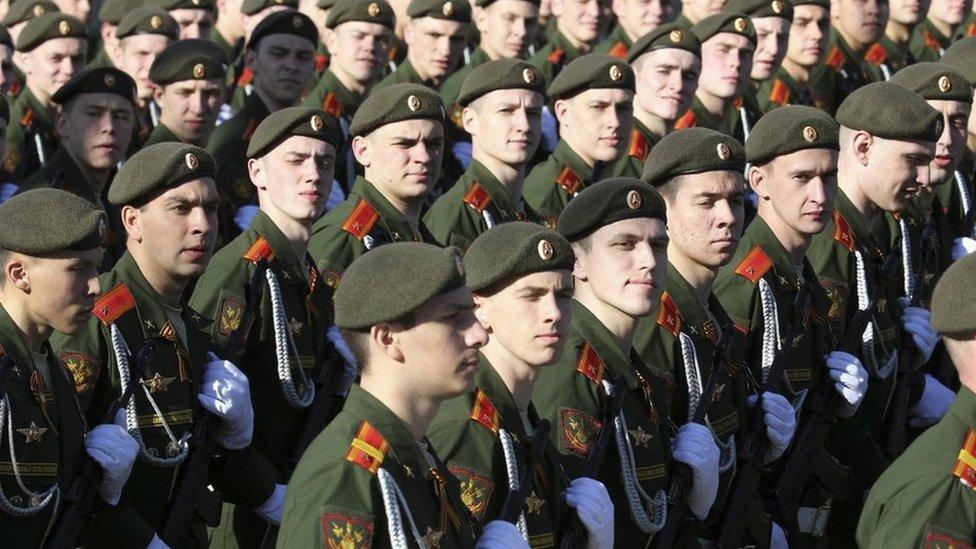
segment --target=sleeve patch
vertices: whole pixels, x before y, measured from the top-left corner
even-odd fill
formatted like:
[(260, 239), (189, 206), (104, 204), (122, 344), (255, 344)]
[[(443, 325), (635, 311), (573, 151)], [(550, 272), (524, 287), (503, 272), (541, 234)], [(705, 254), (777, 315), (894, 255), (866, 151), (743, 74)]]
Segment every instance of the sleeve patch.
[(605, 367), (603, 361), (589, 343), (585, 343), (580, 353), (577, 365), (577, 371), (595, 383), (599, 384), (603, 381)]
[(591, 447), (596, 441), (601, 425), (600, 421), (578, 410), (570, 408), (560, 408), (559, 412), (560, 442), (561, 449), (570, 451), (584, 458), (588, 455)]
[(326, 549), (369, 549), (372, 545), (372, 540), (374, 525), (372, 516), (330, 511), (326, 510), (322, 515), (321, 523), (323, 544)]
[(844, 318), (849, 290), (846, 283), (832, 279), (826, 278), (821, 278), (820, 281), (830, 301), (830, 306), (827, 313), (827, 318), (832, 322), (838, 322)]
[(75, 388), (77, 393), (82, 394), (89, 392), (93, 389), (102, 365), (100, 360), (92, 356), (75, 352), (60, 352), (59, 358), (71, 374), (74, 382)]
[(121, 316), (136, 306), (132, 295), (124, 283), (120, 283), (98, 298), (95, 302), (93, 309), (93, 314), (99, 318), (106, 327), (110, 325)]
[(476, 518), (480, 521), (484, 519), (490, 499), (494, 489), (494, 484), (489, 476), (465, 467), (461, 467), (454, 463), (449, 463), (448, 469), (460, 482), (461, 498), (463, 503)]
[(222, 336), (228, 336), (240, 327), (242, 322), (244, 305), (243, 301), (236, 296), (231, 294), (226, 294), (220, 301), (217, 318), (217, 327), (218, 333)]
[(264, 238), (259, 236), (242, 256), (250, 262), (255, 263), (263, 259), (270, 262), (274, 257), (274, 252), (269, 242)]
[(972, 541), (962, 534), (934, 524), (927, 524), (922, 547), (925, 549), (973, 549)]

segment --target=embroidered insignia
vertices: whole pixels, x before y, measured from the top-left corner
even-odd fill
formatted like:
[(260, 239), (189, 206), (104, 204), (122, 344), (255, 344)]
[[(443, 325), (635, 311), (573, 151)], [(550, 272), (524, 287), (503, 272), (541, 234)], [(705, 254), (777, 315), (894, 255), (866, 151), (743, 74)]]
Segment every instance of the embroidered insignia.
[(427, 529), (427, 533), (423, 535), (426, 544), (429, 549), (439, 549), (444, 532), (443, 529), (435, 530), (428, 526)]
[(609, 55), (621, 60), (626, 58), (628, 52), (628, 48), (624, 42), (618, 41), (608, 52)]
[(650, 148), (647, 141), (641, 132), (634, 128), (631, 133), (631, 140), (627, 155), (645, 162), (650, 150)]
[(580, 352), (576, 370), (595, 383), (600, 384), (604, 377), (605, 367), (602, 360), (590, 344), (586, 342)]
[(489, 476), (481, 474), (470, 469), (450, 464), (448, 469), (460, 482), (461, 499), (464, 504), (477, 519), (483, 520), (495, 485)]
[(757, 243), (746, 255), (735, 269), (735, 273), (755, 284), (772, 268), (772, 262), (768, 256)]
[(479, 389), (476, 391), (475, 400), (471, 412), (470, 419), (483, 426), (494, 435), (497, 435), (500, 427), (500, 417), (494, 405), (486, 394)]
[(838, 322), (843, 318), (846, 308), (846, 302), (849, 291), (847, 285), (843, 282), (827, 278), (821, 278), (820, 281), (831, 303), (826, 317), (833, 322)]
[(849, 224), (842, 214), (837, 210), (835, 210), (833, 216), (835, 224), (835, 230), (833, 236), (834, 240), (840, 243), (851, 252), (853, 252), (855, 248), (855, 242), (852, 231)]
[(159, 335), (168, 340), (172, 342), (178, 342), (178, 334), (173, 324), (168, 320), (165, 325), (159, 330)]
[(328, 549), (369, 549), (372, 545), (372, 538), (374, 527), (371, 517), (365, 517), (342, 513), (335, 513), (327, 512), (322, 514), (322, 537)]
[(941, 47), (937, 39), (931, 34), (929, 30), (925, 29), (923, 32), (923, 39), (926, 47), (936, 52), (940, 52)]
[(643, 430), (641, 425), (636, 428), (638, 429), (628, 429), (628, 435), (635, 446), (647, 448), (649, 442), (652, 438), (652, 435)]
[(682, 323), (680, 315), (676, 305), (668, 292), (666, 291), (662, 293), (659, 303), (658, 315), (656, 320), (657, 324), (669, 331), (674, 337), (678, 337), (679, 332), (681, 331)]
[(471, 186), (464, 196), (463, 198), (463, 202), (480, 213), (484, 211), (491, 202), (491, 198), (488, 192), (477, 182), (473, 182)]
[(971, 489), (976, 490), (976, 431), (970, 428), (967, 433), (964, 439), (963, 444), (958, 454), (957, 460), (952, 472), (953, 475), (959, 478), (960, 482)]
[(72, 375), (75, 387), (77, 393), (83, 394), (93, 389), (95, 381), (96, 381), (101, 368), (101, 363), (97, 358), (77, 352), (62, 352), (58, 355), (61, 361)]
[(714, 388), (711, 399), (712, 402), (718, 402), (721, 398), (725, 388), (725, 384), (717, 384)]
[(99, 318), (105, 326), (109, 326), (121, 316), (130, 310), (135, 307), (135, 301), (132, 295), (124, 283), (120, 283), (97, 299), (93, 307), (93, 314)]
[(342, 229), (356, 237), (362, 240), (370, 231), (378, 220), (379, 216), (373, 207), (366, 201), (361, 199), (354, 208), (343, 224)]
[(534, 490), (525, 498), (525, 509), (528, 514), (533, 515), (540, 516), (542, 508), (545, 504), (546, 500), (538, 496)]
[(326, 269), (321, 271), (321, 278), (324, 283), (333, 289), (336, 289), (341, 277), (340, 273), (334, 270), (330, 269)]
[(697, 121), (696, 116), (693, 111), (690, 109), (675, 122), (675, 129), (683, 129), (697, 126)]
[(562, 449), (571, 451), (585, 458), (589, 453), (590, 448), (595, 441), (601, 426), (600, 421), (578, 410), (567, 408), (561, 408), (559, 417), (560, 429), (560, 445)]
[(147, 380), (142, 380), (142, 384), (147, 387), (150, 393), (154, 394), (158, 392), (163, 392), (167, 391), (169, 386), (175, 379), (175, 377), (164, 377), (157, 371), (154, 376)]
[(292, 317), (290, 321), (288, 322), (289, 328), (291, 332), (294, 336), (299, 336), (304, 324), (293, 317)]
[(564, 189), (568, 193), (571, 195), (575, 195), (579, 190), (581, 186), (581, 181), (569, 167), (564, 167), (555, 180), (555, 183)]
[(37, 426), (35, 422), (31, 420), (30, 426), (26, 428), (17, 429), (18, 432), (25, 436), (25, 444), (29, 444), (33, 442), (40, 442), (43, 436), (49, 429), (47, 428)]
[(382, 463), (389, 448), (389, 445), (380, 432), (370, 425), (367, 421), (363, 421), (358, 429), (356, 437), (352, 440), (345, 459), (375, 474)]
[(274, 257), (274, 252), (267, 240), (259, 236), (242, 256), (243, 258), (256, 264), (262, 259), (266, 260), (270, 262)]
[(229, 335), (240, 327), (243, 317), (243, 311), (244, 305), (240, 300), (232, 296), (227, 296), (222, 301), (219, 307), (219, 311), (217, 327), (220, 335), (225, 336)]
[(788, 103), (790, 96), (790, 90), (784, 82), (777, 78), (773, 82), (770, 93), (769, 98), (770, 101), (779, 105), (785, 105)]
[(880, 43), (875, 43), (867, 51), (864, 56), (865, 61), (875, 66), (881, 65), (883, 63), (887, 60), (887, 53), (884, 48)]

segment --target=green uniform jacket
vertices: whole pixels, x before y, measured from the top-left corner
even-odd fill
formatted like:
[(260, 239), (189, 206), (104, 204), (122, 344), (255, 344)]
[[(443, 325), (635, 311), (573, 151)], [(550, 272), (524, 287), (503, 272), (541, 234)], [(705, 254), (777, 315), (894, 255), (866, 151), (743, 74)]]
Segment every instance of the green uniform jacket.
[(96, 68), (116, 68), (103, 47), (100, 47), (98, 52), (87, 64), (85, 68), (88, 70)]
[(402, 83), (411, 83), (423, 85), (435, 90), (438, 88), (431, 83), (420, 78), (409, 59), (407, 59), (398, 66), (396, 70), (388, 75), (382, 80), (374, 86), (371, 92), (393, 84)]
[(633, 125), (627, 150), (614, 164), (611, 171), (612, 177), (632, 177), (638, 179), (642, 176), (646, 159), (651, 149), (661, 139), (649, 130), (635, 117), (633, 121)]
[(833, 116), (841, 103), (850, 93), (869, 82), (869, 77), (864, 59), (856, 54), (836, 30), (831, 28), (827, 49), (827, 53), (822, 62), (811, 71), (811, 77), (809, 85), (813, 99), (814, 106), (823, 109)]
[(558, 216), (573, 197), (589, 185), (603, 179), (599, 176), (603, 168), (591, 168), (575, 153), (565, 141), (560, 140), (553, 152), (546, 161), (536, 166), (525, 179), (523, 187), (523, 196), (527, 205), (540, 217), (542, 224), (554, 228)]
[[(482, 524), (501, 518), (505, 501), (509, 494), (509, 480), (500, 432), (504, 430), (512, 439), (519, 481), (528, 467), (533, 469), (533, 488), (526, 497), (523, 511), (529, 535), (529, 545), (534, 548), (554, 547), (564, 509), (562, 494), (566, 487), (565, 478), (559, 467), (558, 454), (548, 440), (541, 461), (530, 461), (532, 434), (527, 432), (511, 393), (488, 360), (482, 354), (475, 382), (477, 388), (474, 392), (445, 402), (428, 430), (427, 436), (436, 452), (447, 464), (449, 471), (461, 481), (461, 500)], [(534, 430), (540, 421), (531, 402), (528, 413)]]
[(144, 144), (144, 148), (158, 143), (175, 142), (181, 142), (181, 140), (167, 127), (160, 122), (153, 130)]
[(938, 62), (941, 58), (942, 54), (952, 43), (951, 38), (944, 36), (927, 18), (914, 28), (909, 44), (909, 50), (917, 62)]
[(331, 71), (327, 70), (317, 84), (304, 100), (303, 104), (310, 107), (321, 108), (328, 114), (338, 119), (345, 141), (345, 145), (337, 156), (334, 176), (346, 193), (350, 191), (356, 178), (358, 167), (352, 152), (351, 144), (352, 136), (348, 130), (356, 111), (367, 95), (360, 95), (348, 90)]
[(227, 59), (231, 60), (236, 59), (240, 51), (243, 47), (243, 39), (237, 40), (235, 44), (230, 44), (220, 32), (216, 28), (212, 28), (210, 34), (210, 40), (222, 48), (225, 52), (227, 56)]
[(537, 66), (545, 77), (547, 84), (551, 84), (553, 80), (565, 66), (577, 58), (583, 55), (583, 52), (571, 44), (569, 40), (553, 26), (554, 31), (547, 44), (530, 57), (528, 61)]
[(940, 185), (936, 187), (936, 194), (951, 229), (953, 236), (972, 236), (974, 229), (972, 220), (966, 220), (966, 212), (973, 207), (974, 187), (974, 155), (968, 148), (963, 151), (963, 157), (956, 170), (958, 176), (954, 173), (949, 185)]
[(780, 67), (772, 78), (762, 83), (756, 94), (758, 104), (762, 112), (767, 112), (779, 106), (790, 105), (798, 105), (813, 106), (813, 99), (809, 89), (803, 88), (787, 71)]
[(633, 42), (621, 26), (617, 24), (604, 40), (598, 44), (593, 50), (594, 53), (599, 53), (608, 54), (620, 59), (625, 59)]
[(871, 81), (887, 81), (897, 72), (908, 65), (914, 63), (915, 59), (909, 51), (898, 46), (886, 35), (882, 35), (878, 42), (869, 47), (864, 56), (867, 66), (867, 70)]
[[(388, 473), (403, 494), (417, 530), (430, 547), (474, 547), (473, 521), (461, 500), (459, 482), (431, 452), (434, 464), (429, 463), (417, 441), (412, 438), (405, 425), (382, 402), (355, 384), (351, 389), (343, 410), (309, 447), (290, 481), (285, 500), (284, 515), (277, 546), (283, 548), (339, 547), (360, 548), (384, 548), (391, 547), (389, 529), (390, 521), (385, 509), (378, 476), (379, 468)], [(400, 515), (409, 547), (416, 547), (405, 511), (401, 506)]]
[[(43, 107), (26, 85), (23, 90), (10, 106), (10, 117), (5, 136), (4, 167), (6, 181), (21, 182), (40, 168), (46, 161), (50, 160), (58, 144), (54, 127), (55, 110)], [(40, 155), (38, 150), (40, 144)]]
[(945, 416), (915, 441), (875, 484), (869, 495), (857, 529), (857, 541), (863, 549), (893, 549), (923, 547), (941, 548), (972, 547), (976, 542), (976, 437), (976, 394), (963, 386)]
[(953, 38), (953, 42), (957, 41), (965, 37), (976, 36), (976, 12), (970, 11), (963, 23), (956, 31)]
[[(612, 382), (622, 375), (627, 388), (623, 401), (622, 410), (628, 429), (627, 436), (633, 451), (637, 483), (651, 497), (666, 489), (670, 457), (670, 437), (675, 435), (668, 408), (673, 384), (670, 372), (645, 365), (633, 350), (628, 353), (622, 351), (613, 336), (588, 309), (574, 300), (572, 325), (563, 354), (558, 362), (542, 370), (533, 395), (533, 401), (542, 417), (551, 421), (553, 443), (561, 455), (564, 468), (571, 479), (580, 476), (588, 455), (597, 438), (600, 426), (604, 419), (606, 400), (602, 380)], [(619, 547), (644, 547), (650, 536), (639, 529), (633, 520), (622, 482), (619, 449), (612, 438), (597, 479), (605, 485), (615, 506), (615, 544)]]
[(740, 113), (735, 104), (728, 104), (721, 116), (716, 116), (707, 110), (696, 95), (690, 108), (675, 122), (675, 130), (693, 127), (701, 127), (711, 129), (729, 135), (744, 144), (744, 137)]

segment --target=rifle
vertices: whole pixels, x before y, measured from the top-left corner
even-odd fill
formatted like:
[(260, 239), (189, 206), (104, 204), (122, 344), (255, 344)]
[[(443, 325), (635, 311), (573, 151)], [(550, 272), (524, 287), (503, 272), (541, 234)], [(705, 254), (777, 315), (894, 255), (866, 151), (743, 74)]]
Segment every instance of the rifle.
[[(665, 525), (655, 536), (655, 549), (667, 549), (673, 547), (680, 527), (684, 520), (688, 510), (687, 500), (693, 485), (693, 472), (690, 466), (682, 462), (672, 460), (672, 473), (668, 489), (668, 510)], [(710, 374), (702, 391), (700, 401), (690, 422), (705, 425), (706, 417), (713, 402), (715, 387), (728, 377), (728, 371), (722, 364), (731, 334), (731, 326), (726, 326), (714, 348), (712, 357)]]
[(767, 378), (762, 389), (759, 393), (750, 420), (749, 427), (744, 436), (739, 453), (740, 464), (730, 494), (728, 509), (722, 521), (718, 544), (723, 549), (738, 549), (746, 524), (746, 515), (750, 507), (747, 501), (756, 488), (770, 444), (767, 436), (763, 410), (763, 393), (768, 392), (779, 392), (779, 387), (792, 351), (792, 343), (803, 321), (810, 295), (810, 283), (804, 283), (794, 299), (792, 319), (780, 348), (774, 358)]
[(529, 456), (526, 462), (526, 467), (520, 477), (519, 489), (510, 491), (504, 501), (500, 519), (517, 525), (519, 518), (525, 505), (525, 501), (528, 495), (534, 488), (533, 470), (532, 465), (539, 462), (543, 457), (551, 428), (549, 420), (542, 420), (536, 429), (532, 437)]
[[(613, 382), (612, 387), (605, 401), (603, 422), (594, 445), (587, 456), (580, 476), (596, 479), (603, 462), (610, 443), (616, 417), (620, 413), (626, 388), (626, 379), (621, 375)], [(580, 546), (580, 538), (585, 535), (585, 530), (575, 510), (571, 508), (564, 522), (560, 534), (560, 549), (573, 549)]]
[[(171, 545), (186, 532), (192, 515), (196, 509), (197, 503), (206, 487), (209, 476), (210, 463), (216, 448), (216, 439), (221, 419), (210, 411), (200, 407), (190, 441), (190, 451), (183, 468), (183, 472), (171, 503), (161, 535), (162, 539)], [(260, 260), (250, 278), (240, 324), (230, 336), (226, 348), (229, 356), (234, 356), (244, 349), (247, 334), (262, 293), (265, 273), (268, 267), (267, 260)]]
[[(85, 452), (77, 473), (63, 497), (65, 505), (45, 545), (49, 549), (54, 549), (74, 547), (85, 521), (91, 514), (104, 473), (97, 461)], [(130, 371), (130, 379), (124, 392), (110, 406), (102, 423), (107, 424), (114, 423), (117, 412), (127, 407), (138, 382), (134, 382)], [(145, 373), (156, 349), (156, 343), (154, 339), (148, 339), (137, 354), (137, 371), (141, 374)]]

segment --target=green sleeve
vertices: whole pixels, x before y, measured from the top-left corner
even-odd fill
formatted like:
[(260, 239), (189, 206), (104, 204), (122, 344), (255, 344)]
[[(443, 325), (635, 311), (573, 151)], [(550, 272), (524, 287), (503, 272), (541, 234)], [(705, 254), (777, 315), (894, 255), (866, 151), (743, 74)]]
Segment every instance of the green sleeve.
[(315, 232), (309, 242), (308, 251), (313, 258), (320, 273), (327, 275), (341, 276), (345, 269), (357, 258), (366, 252), (363, 242), (351, 234), (342, 229), (340, 224), (330, 224)]
[[(251, 270), (242, 260), (219, 253), (211, 262), (208, 268), (198, 281), (188, 304), (191, 308), (210, 320), (209, 333), (211, 340), (211, 348), (220, 358), (238, 363), (243, 352), (243, 348), (237, 350), (234, 356), (229, 356), (227, 346), (231, 333), (239, 327), (246, 303), (246, 286)], [(221, 251), (230, 251), (229, 247)]]
[[(500, 473), (505, 469), (494, 467), (503, 463), (501, 456), (497, 454), (499, 446), (496, 442), (497, 438), (485, 428), (468, 418), (469, 414), (455, 413), (448, 417), (435, 421), (428, 431), (427, 436), (437, 454), (446, 464), (448, 468), (461, 482), (461, 499), (476, 518), (483, 523), (499, 518), (507, 491), (507, 478)], [(497, 478), (492, 474), (496, 471), (500, 474)], [(459, 406), (456, 412), (462, 412)]]
[(462, 201), (458, 187), (459, 182), (451, 190), (436, 201), (424, 218), (424, 223), (440, 245), (445, 246), (455, 246), (462, 250), (466, 249), (477, 236), (489, 229), (480, 214)]

